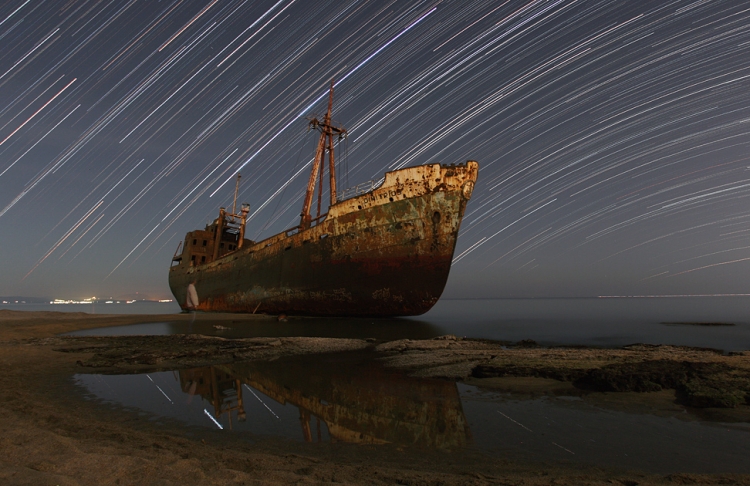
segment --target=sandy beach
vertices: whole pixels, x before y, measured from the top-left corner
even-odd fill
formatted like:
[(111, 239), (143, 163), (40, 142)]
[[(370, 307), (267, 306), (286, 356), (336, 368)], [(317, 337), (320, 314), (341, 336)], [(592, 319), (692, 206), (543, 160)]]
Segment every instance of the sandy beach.
[[(724, 474), (711, 475), (683, 474), (658, 475), (604, 468), (497, 460), (467, 449), (444, 451), (382, 445), (310, 444), (271, 439), (252, 443), (240, 435), (208, 430), (199, 434), (169, 420), (157, 428), (146, 416), (83, 399), (70, 378), (77, 373), (126, 373), (182, 369), (198, 366), (347, 350), (372, 349), (390, 366), (420, 376), (457, 380), (482, 387), (532, 393), (568, 387), (600, 395), (614, 407), (638, 407), (637, 401), (611, 397), (653, 397), (669, 408), (676, 401), (703, 414), (716, 414), (725, 420), (750, 422), (750, 352), (721, 354), (710, 350), (664, 346), (633, 346), (621, 349), (540, 348), (529, 342), (508, 347), (491, 341), (465, 340), (449, 336), (432, 340), (379, 342), (354, 339), (314, 338), (272, 338), (230, 339), (200, 336), (61, 337), (57, 335), (75, 330), (158, 321), (191, 319), (189, 315), (93, 315), (78, 313), (0, 311), (0, 362), (2, 366), (0, 404), (0, 484), (288, 484), (292, 483), (401, 484), (750, 484), (750, 475)], [(225, 319), (252, 321), (269, 317), (232, 315)]]

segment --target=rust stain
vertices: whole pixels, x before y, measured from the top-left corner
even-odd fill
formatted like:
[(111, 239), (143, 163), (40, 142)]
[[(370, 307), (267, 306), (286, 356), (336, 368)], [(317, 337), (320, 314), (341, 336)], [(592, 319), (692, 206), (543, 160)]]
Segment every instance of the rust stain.
[(224, 214), (205, 229), (187, 233), (181, 254), (173, 259), (177, 264), (170, 269), (170, 287), (177, 300), (184, 306), (188, 283), (194, 282), (201, 302), (198, 309), (203, 311), (283, 313), (287, 314), (367, 316), (396, 316), (419, 315), (430, 309), (440, 296), (446, 283), (461, 221), (478, 173), (477, 161), (457, 165), (430, 164), (387, 172), (381, 186), (364, 194), (331, 205), (327, 214), (315, 225), (305, 229), (294, 228), (259, 242), (239, 239), (239, 234), (222, 231)]

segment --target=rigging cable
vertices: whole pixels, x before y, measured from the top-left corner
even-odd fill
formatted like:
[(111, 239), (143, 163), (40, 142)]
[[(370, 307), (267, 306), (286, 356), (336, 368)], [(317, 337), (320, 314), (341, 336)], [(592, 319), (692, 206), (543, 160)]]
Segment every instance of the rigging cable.
[[(284, 194), (288, 186), (285, 186), (281, 193), (277, 198), (277, 202), (274, 210), (268, 218), (261, 229), (256, 233), (255, 237), (258, 238), (260, 234), (264, 231), (277, 219), (276, 214), (283, 199)], [(308, 143), (309, 136), (306, 135), (303, 140), (301, 144), (299, 153), (291, 172), (293, 175), (297, 169), (302, 153), (302, 151), (305, 147), (306, 143)], [(308, 130), (307, 133), (311, 133)]]
[(349, 154), (349, 146), (350, 142), (349, 141), (349, 137), (347, 137), (345, 146), (346, 152), (346, 175), (347, 185), (351, 187), (350, 179), (349, 181), (350, 172), (350, 168), (349, 163), (350, 159)]

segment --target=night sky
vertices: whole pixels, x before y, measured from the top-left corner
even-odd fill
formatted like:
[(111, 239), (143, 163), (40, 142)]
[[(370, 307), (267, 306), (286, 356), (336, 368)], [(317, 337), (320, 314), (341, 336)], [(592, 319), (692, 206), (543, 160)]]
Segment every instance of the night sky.
[(348, 128), (350, 137), (337, 148), (339, 189), (382, 178), (384, 171), (427, 163), (480, 162), (479, 179), (465, 216), (445, 297), (507, 297), (750, 293), (750, 4), (742, 1), (546, 1), (441, 1), (19, 0), (2, 3), (0, 14), (0, 294), (66, 298), (139, 296), (170, 298), (167, 276), (171, 258), (185, 232), (202, 227), (218, 215), (218, 206), (231, 206), (237, 171), (243, 176), (239, 200), (252, 206), (247, 236), (256, 240), (296, 225), (317, 137), (304, 117), (325, 112), (328, 84), (335, 77), (334, 119)]

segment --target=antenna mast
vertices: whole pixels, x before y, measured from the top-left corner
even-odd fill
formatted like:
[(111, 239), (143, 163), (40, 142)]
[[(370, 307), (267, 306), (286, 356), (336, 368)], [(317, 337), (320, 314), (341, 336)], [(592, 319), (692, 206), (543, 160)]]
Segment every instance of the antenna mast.
[(232, 211), (232, 215), (236, 215), (236, 204), (241, 176), (239, 173), (237, 176), (236, 186), (234, 194), (234, 197)]

